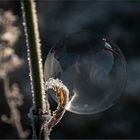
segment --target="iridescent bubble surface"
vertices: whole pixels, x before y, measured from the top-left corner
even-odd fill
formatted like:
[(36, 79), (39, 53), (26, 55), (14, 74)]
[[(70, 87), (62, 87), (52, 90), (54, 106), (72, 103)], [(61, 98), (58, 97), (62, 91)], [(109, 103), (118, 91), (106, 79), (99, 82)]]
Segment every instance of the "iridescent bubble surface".
[(103, 111), (113, 105), (115, 101), (119, 98), (125, 85), (126, 79), (126, 73), (125, 60), (123, 55), (120, 49), (115, 45), (109, 42), (104, 38), (99, 35), (89, 32), (79, 32), (69, 35), (65, 40), (61, 41), (54, 47), (50, 50), (46, 59), (45, 66), (45, 79), (47, 80), (52, 77), (54, 78), (58, 78), (63, 81), (63, 82), (68, 88), (70, 92), (71, 101), (69, 105), (68, 105), (66, 109), (74, 113), (81, 114), (92, 114)]

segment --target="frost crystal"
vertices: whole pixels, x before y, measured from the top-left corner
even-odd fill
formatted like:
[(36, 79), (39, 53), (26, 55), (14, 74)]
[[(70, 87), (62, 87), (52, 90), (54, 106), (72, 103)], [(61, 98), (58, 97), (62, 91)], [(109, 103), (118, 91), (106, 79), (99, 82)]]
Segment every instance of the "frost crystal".
[(57, 78), (58, 79), (49, 78), (48, 82), (47, 80), (46, 83), (46, 91), (51, 88), (54, 88), (56, 86), (62, 87), (66, 92), (66, 94), (69, 94), (69, 92), (68, 88), (64, 85), (62, 81)]
[[(45, 87), (46, 85), (45, 90), (48, 91), (50, 89), (55, 89), (55, 87), (58, 87), (63, 89), (67, 97), (69, 96), (69, 92), (68, 88), (64, 85), (62, 81), (57, 78), (58, 79), (49, 78), (49, 79), (47, 82), (46, 80)], [(67, 101), (65, 102), (68, 102), (68, 98)]]

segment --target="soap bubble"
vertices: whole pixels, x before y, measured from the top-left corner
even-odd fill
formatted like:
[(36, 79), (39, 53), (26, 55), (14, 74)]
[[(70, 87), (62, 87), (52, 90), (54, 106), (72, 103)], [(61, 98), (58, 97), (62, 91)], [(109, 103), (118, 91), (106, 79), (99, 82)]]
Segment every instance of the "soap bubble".
[[(79, 32), (69, 35), (65, 40), (61, 41), (54, 46), (50, 51), (46, 59), (45, 66), (45, 81), (52, 77), (53, 78), (57, 78), (61, 80), (68, 88), (70, 92), (70, 96), (71, 100), (69, 104), (66, 108), (69, 111), (79, 114), (94, 114), (102, 111), (112, 106), (117, 100), (120, 96), (125, 85), (126, 81), (126, 73), (125, 60), (123, 55), (121, 51), (117, 46), (112, 43), (108, 41), (100, 35), (89, 32)], [(52, 97), (56, 100), (55, 96)]]

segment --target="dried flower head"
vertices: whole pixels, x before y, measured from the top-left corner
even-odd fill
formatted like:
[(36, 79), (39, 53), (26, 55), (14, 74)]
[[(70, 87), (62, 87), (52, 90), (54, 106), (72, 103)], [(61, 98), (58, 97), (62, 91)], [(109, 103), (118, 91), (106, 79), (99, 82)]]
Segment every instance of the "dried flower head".
[(17, 16), (13, 15), (11, 11), (6, 11), (0, 10), (0, 44), (3, 46), (9, 47), (13, 47), (17, 41), (19, 37), (21, 32), (20, 33), (20, 29), (16, 26), (15, 27), (15, 23), (17, 20)]
[(2, 78), (8, 74), (10, 72), (14, 71), (14, 69), (20, 67), (23, 62), (15, 53), (14, 46), (18, 39), (20, 34), (20, 30), (19, 27), (15, 26), (15, 22), (17, 21), (17, 16), (13, 15), (11, 11), (8, 11), (0, 10), (0, 78)]
[(11, 48), (7, 47), (5, 48), (0, 48), (0, 78), (2, 78), (8, 74), (9, 73), (13, 71), (17, 68), (21, 66), (23, 64), (23, 60), (18, 57), (15, 53), (15, 51)]

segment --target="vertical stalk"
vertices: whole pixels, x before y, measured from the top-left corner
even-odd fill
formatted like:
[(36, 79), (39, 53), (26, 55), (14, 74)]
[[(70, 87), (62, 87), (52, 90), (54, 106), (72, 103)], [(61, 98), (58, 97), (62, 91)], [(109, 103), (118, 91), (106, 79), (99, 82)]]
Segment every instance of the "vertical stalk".
[[(45, 90), (44, 89), (43, 74), (42, 63), (41, 54), (41, 50), (40, 45), (41, 47), (39, 36), (38, 23), (37, 19), (36, 6), (34, 0), (23, 0), (21, 1), (22, 7), (22, 12), (23, 16), (25, 33), (26, 39), (27, 48), (29, 64), (30, 74), (31, 85), (32, 91), (33, 100), (34, 110), (34, 114), (37, 116), (33, 118), (34, 123), (33, 127), (34, 126), (33, 130), (35, 134), (34, 138), (36, 139), (40, 139), (40, 131), (42, 126), (41, 125), (41, 115), (47, 112), (48, 114), (49, 112), (49, 105), (44, 103)], [(49, 139), (47, 135), (45, 134), (47, 136), (44, 136), (45, 139)]]

